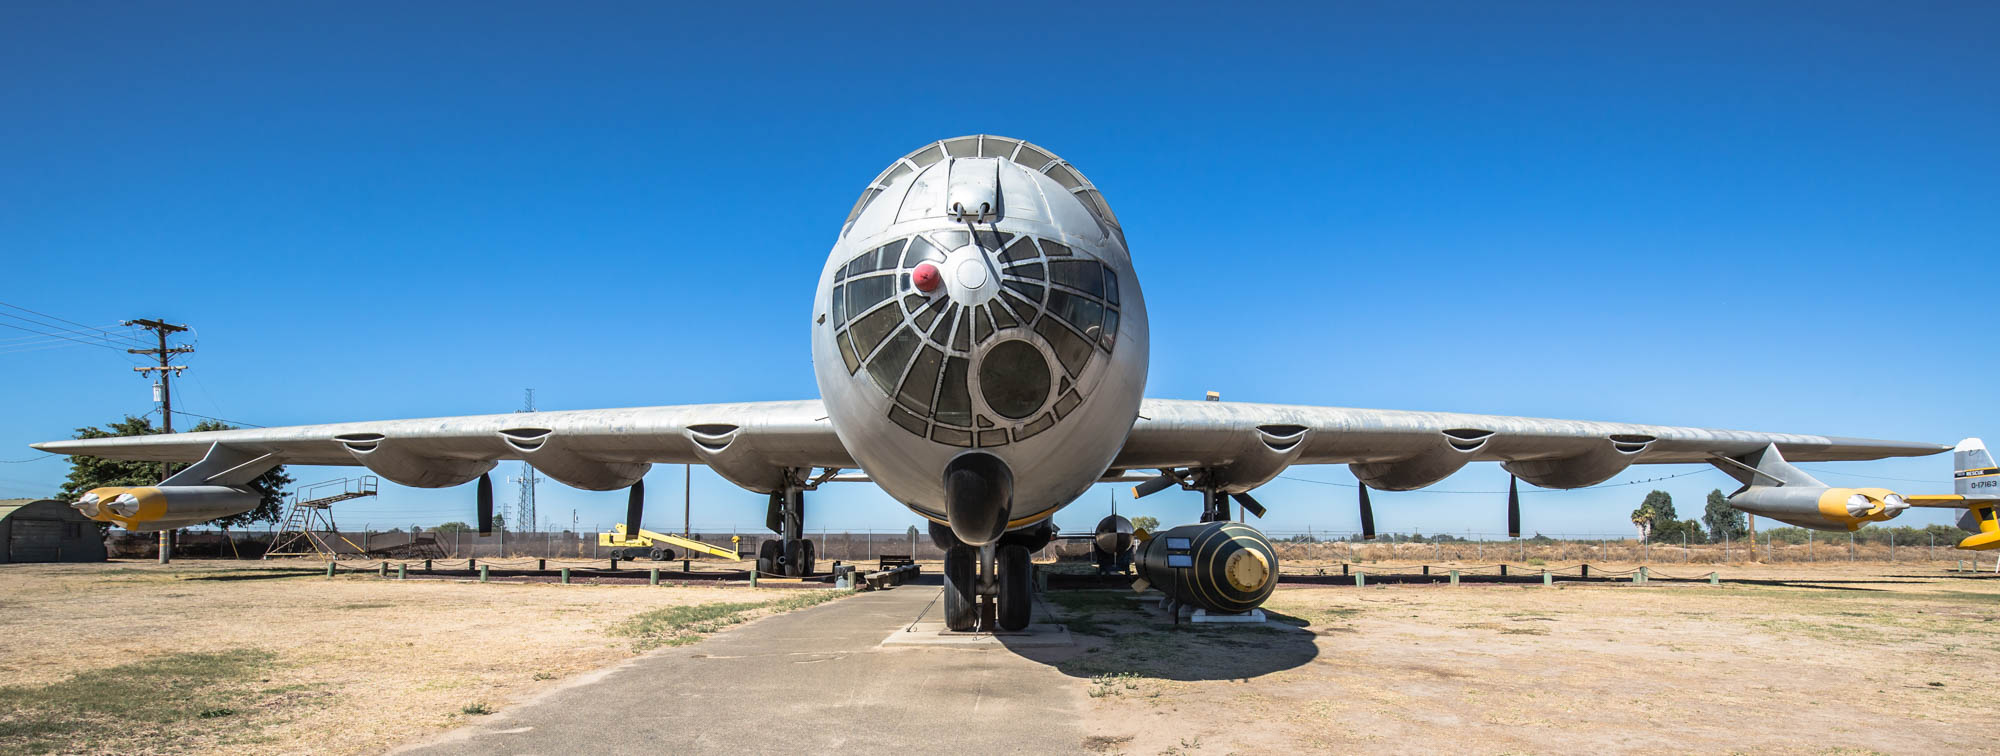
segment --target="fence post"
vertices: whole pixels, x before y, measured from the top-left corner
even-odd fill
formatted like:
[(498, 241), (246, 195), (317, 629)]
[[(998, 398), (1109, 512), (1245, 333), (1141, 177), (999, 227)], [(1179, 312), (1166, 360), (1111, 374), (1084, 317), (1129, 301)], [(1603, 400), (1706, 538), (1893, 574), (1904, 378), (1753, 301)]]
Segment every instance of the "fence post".
[(1358, 570), (1354, 572), (1354, 582), (1357, 587), (1365, 587), (1365, 572)]
[(561, 568), (560, 579), (561, 584), (566, 585), (570, 584), (570, 568)]
[(1507, 566), (1505, 563), (1499, 565), (1499, 572), (1500, 576), (1504, 577), (1508, 575)]
[(1552, 577), (1551, 573), (1548, 569), (1544, 568), (1542, 572), (1543, 584), (1546, 586), (1552, 586)]
[(659, 568), (655, 567), (649, 570), (649, 585), (656, 586), (659, 584)]
[(1647, 582), (1648, 576), (1648, 571), (1647, 567), (1642, 565), (1638, 569), (1634, 577), (1634, 582), (1643, 584)]
[(1450, 579), (1450, 585), (1455, 586), (1459, 585), (1460, 573), (1456, 568), (1449, 571)]
[(1581, 565), (1581, 577), (1588, 578), (1589, 576), (1588, 569), (1589, 571), (1589, 566), (1586, 562)]
[(433, 569), (432, 559), (426, 558), (424, 561), (424, 566), (423, 568), (426, 573), (431, 572)]
[(489, 574), (489, 568), (485, 565), (479, 565), (479, 582), (483, 583), (488, 582)]
[(388, 567), (386, 560), (378, 565), (378, 577), (386, 578)]
[(399, 564), (397, 570), (397, 580), (405, 580), (406, 576), (407, 564)]
[(1709, 581), (1711, 585), (1719, 585), (1719, 573), (1712, 571), (1709, 575)]
[(330, 578), (335, 575), (335, 564), (332, 560), (326, 563), (326, 569), (325, 571), (326, 577)]

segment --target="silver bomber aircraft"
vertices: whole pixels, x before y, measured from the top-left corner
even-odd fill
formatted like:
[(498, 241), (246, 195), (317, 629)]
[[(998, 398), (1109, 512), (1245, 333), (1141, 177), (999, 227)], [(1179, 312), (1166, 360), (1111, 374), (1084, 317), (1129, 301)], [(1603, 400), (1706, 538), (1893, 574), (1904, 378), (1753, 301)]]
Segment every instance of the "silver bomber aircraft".
[(1158, 565), (1141, 556), (1141, 575), (1194, 565), (1177, 601), (1214, 609), (1255, 607), (1276, 584), (1277, 559), (1256, 529), (1228, 521), (1232, 499), (1251, 515), (1265, 510), (1249, 493), (1293, 465), (1347, 464), (1360, 481), (1363, 530), (1373, 532), (1367, 490), (1408, 491), (1434, 484), (1474, 461), (1492, 461), (1536, 487), (1571, 489), (1599, 484), (1634, 464), (1712, 463), (1745, 483), (1731, 500), (1739, 509), (1810, 527), (1847, 531), (1895, 516), (1911, 503), (1887, 490), (1831, 488), (1786, 461), (1867, 460), (1938, 453), (1951, 447), (1928, 443), (1451, 413), (1145, 399), (1150, 336), (1142, 288), (1119, 222), (1101, 192), (1069, 163), (1036, 144), (977, 134), (935, 142), (896, 160), (867, 186), (841, 228), (820, 277), (809, 320), (819, 399), (416, 419), (48, 442), (35, 449), (120, 459), (195, 463), (154, 487), (98, 489), (74, 504), (87, 515), (137, 531), (181, 527), (252, 508), (258, 497), (241, 486), (276, 464), (360, 465), (399, 484), (432, 488), (476, 482), (480, 529), (491, 527), (490, 470), (501, 460), (525, 460), (550, 478), (587, 490), (630, 489), (628, 518), (636, 529), (643, 501), (642, 478), (654, 463), (701, 463), (742, 488), (769, 495), (768, 526), (780, 535), (759, 554), (758, 569), (792, 575), (812, 573), (815, 545), (803, 537), (804, 493), (833, 480), (869, 480), (931, 523), (931, 537), (945, 550), (945, 614), (950, 629), (1020, 629), (1030, 622), (1030, 554), (1055, 536), (1050, 517), (1098, 481), (1135, 480), (1137, 496), (1177, 487), (1204, 493), (1203, 523), (1165, 531)]

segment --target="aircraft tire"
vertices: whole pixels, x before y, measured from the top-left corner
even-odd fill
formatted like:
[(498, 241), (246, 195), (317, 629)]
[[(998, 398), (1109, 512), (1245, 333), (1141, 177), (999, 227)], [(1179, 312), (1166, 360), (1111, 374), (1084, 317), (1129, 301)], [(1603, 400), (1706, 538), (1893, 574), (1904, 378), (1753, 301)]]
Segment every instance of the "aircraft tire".
[(776, 576), (780, 574), (779, 556), (783, 545), (780, 541), (767, 539), (760, 543), (756, 566), (757, 571), (765, 576)]
[(958, 545), (947, 550), (944, 561), (944, 613), (946, 626), (950, 631), (965, 632), (977, 629), (979, 611), (976, 580), (977, 550), (971, 546)]
[(996, 555), (996, 565), (999, 589), (997, 612), (997, 624), (1001, 630), (1018, 631), (1027, 628), (1031, 621), (1032, 613), (1032, 592), (1033, 570), (1030, 552), (1024, 545), (1001, 546)]
[(815, 574), (816, 566), (816, 545), (813, 540), (803, 540), (803, 559), (801, 565), (801, 576), (809, 577)]
[(788, 577), (801, 577), (807, 574), (802, 571), (806, 561), (806, 540), (795, 540), (784, 543), (784, 574)]

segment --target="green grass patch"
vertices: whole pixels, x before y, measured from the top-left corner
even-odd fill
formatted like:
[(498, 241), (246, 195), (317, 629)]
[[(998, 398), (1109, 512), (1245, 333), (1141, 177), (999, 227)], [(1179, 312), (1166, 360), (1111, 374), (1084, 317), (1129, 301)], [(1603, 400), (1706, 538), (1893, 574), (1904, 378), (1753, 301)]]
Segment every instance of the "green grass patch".
[(634, 651), (644, 651), (661, 647), (680, 646), (696, 642), (706, 635), (748, 620), (754, 613), (764, 610), (780, 613), (805, 608), (853, 594), (847, 590), (812, 590), (797, 592), (785, 598), (766, 602), (718, 602), (703, 604), (667, 607), (637, 614), (611, 627), (608, 632), (614, 636), (634, 638)]
[(240, 727), (238, 712), (252, 709), (257, 694), (246, 684), (255, 681), (272, 657), (263, 651), (243, 649), (218, 653), (171, 654), (88, 672), (51, 684), (0, 687), (0, 753), (103, 753), (188, 750), (174, 745), (188, 737), (218, 734), (224, 727)]

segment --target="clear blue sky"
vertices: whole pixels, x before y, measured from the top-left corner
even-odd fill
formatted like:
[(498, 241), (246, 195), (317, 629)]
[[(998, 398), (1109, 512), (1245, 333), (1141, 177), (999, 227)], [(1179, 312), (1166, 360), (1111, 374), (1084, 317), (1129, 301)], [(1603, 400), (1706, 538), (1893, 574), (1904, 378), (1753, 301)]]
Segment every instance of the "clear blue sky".
[[(549, 409), (813, 397), (807, 339), (811, 286), (848, 208), (877, 170), (927, 140), (981, 131), (1031, 139), (1074, 161), (1104, 190), (1126, 227), (1153, 319), (1152, 396), (1467, 411), (1928, 440), (2000, 435), (1990, 314), (2000, 175), (2000, 9), (1978, 3), (1381, 3), (1302, 6), (1119, 4), (762, 8), (740, 11), (657, 3), (12, 3), (0, 8), (0, 300), (94, 326), (142, 316), (194, 324), (200, 336), (179, 408), (264, 425), (512, 411), (530, 386)], [(79, 345), (28, 351), (0, 342), (0, 461), (36, 457), (25, 445), (151, 408), (148, 387), (118, 352)], [(1429, 492), (1376, 497), (1383, 530), (1502, 531), (1502, 496)], [(1527, 527), (1551, 533), (1624, 532), (1646, 485), (1527, 496)], [(1355, 528), (1353, 490), (1284, 479), (1261, 490), (1272, 530)], [(347, 527), (470, 519), (472, 491), (394, 489), (340, 510)], [(809, 527), (901, 529), (916, 519), (873, 489), (853, 486), (814, 495)], [(1949, 458), (1813, 466), (1830, 482), (1948, 491)], [(697, 527), (761, 523), (762, 498), (696, 472)], [(543, 512), (606, 525), (621, 516), (623, 496), (546, 485)], [(49, 494), (67, 467), (51, 459), (0, 465), (0, 496)], [(1723, 474), (1679, 466), (1636, 468), (1620, 480), (1695, 472), (1660, 484), (1691, 515)], [(677, 525), (680, 469), (658, 468), (649, 525)], [(1176, 491), (1122, 509), (1182, 522), (1198, 514), (1196, 495)], [(1437, 489), (1504, 490), (1505, 474), (1481, 464)], [(1105, 485), (1057, 520), (1084, 529), (1109, 505)], [(1339, 466), (1293, 469), (1294, 478), (1352, 483)], [(302, 483), (353, 473), (335, 468), (296, 470)]]

